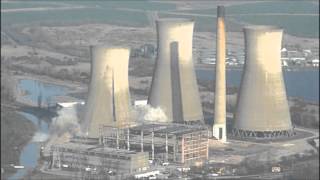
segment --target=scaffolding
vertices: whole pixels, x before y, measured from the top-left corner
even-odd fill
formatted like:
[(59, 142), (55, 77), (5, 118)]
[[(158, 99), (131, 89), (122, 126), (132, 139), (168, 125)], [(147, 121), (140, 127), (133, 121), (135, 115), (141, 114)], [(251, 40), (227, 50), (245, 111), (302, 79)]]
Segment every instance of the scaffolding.
[(120, 148), (129, 149), (138, 152), (149, 152), (149, 160), (160, 162), (172, 162), (186, 164), (191, 164), (208, 159), (208, 130), (206, 126), (201, 125), (173, 124), (175, 123), (167, 124), (156, 124), (153, 123), (149, 124), (144, 124), (123, 128), (117, 128), (109, 126), (105, 126), (101, 127), (100, 136), (102, 140), (102, 145), (113, 148)]

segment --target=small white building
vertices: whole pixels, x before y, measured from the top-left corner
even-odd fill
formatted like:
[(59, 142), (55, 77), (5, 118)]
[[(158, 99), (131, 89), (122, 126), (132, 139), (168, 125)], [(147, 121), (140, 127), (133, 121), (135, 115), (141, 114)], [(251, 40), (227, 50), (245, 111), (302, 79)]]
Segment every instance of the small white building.
[(81, 104), (79, 105), (84, 105), (85, 103), (85, 101), (81, 99), (76, 98), (69, 96), (54, 96), (51, 100), (51, 104), (57, 109), (66, 108), (70, 108), (75, 106), (76, 105)]
[(203, 64), (215, 64), (216, 63), (216, 59), (214, 58), (207, 58), (201, 61)]
[(300, 61), (304, 61), (307, 59), (304, 57), (293, 57), (289, 59), (292, 61), (296, 61), (294, 62)]
[(312, 66), (315, 67), (319, 67), (319, 59), (316, 59), (312, 60)]
[(286, 60), (282, 60), (282, 66), (287, 67), (288, 65), (287, 61)]
[(84, 101), (79, 101), (81, 102), (65, 102), (57, 103), (57, 106), (63, 108), (69, 108), (74, 106), (78, 104), (84, 105), (85, 104)]
[(147, 100), (138, 100), (134, 101), (134, 106), (143, 106), (147, 105)]
[(308, 49), (304, 49), (306, 50), (303, 50), (303, 54), (305, 57), (311, 55), (312, 53), (312, 51)]

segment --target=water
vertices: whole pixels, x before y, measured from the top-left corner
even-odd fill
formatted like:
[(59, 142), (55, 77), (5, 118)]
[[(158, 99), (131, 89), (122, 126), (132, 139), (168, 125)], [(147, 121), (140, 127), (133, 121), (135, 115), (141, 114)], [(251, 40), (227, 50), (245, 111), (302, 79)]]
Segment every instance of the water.
[(236, 17), (237, 20), (245, 22), (252, 24), (261, 25), (271, 25), (281, 27), (284, 29), (284, 32), (295, 36), (311, 38), (318, 38), (319, 36), (319, 16), (299, 15), (270, 15), (258, 16), (246, 15), (244, 16), (240, 16)]
[[(20, 155), (20, 164), (18, 165), (22, 165), (26, 168), (22, 169), (19, 169), (14, 175), (9, 178), (10, 180), (14, 180), (19, 179), (26, 175), (28, 171), (33, 169), (35, 168), (37, 164), (37, 160), (39, 159), (40, 153), (39, 155), (40, 149), (40, 144), (36, 142), (31, 141), (24, 147)], [(31, 114), (25, 113), (20, 113), (24, 116), (29, 120), (34, 123), (37, 127), (38, 131), (37, 133), (41, 132), (42, 133), (48, 133), (48, 124), (43, 121), (41, 122), (41, 126), (38, 126), (40, 120), (35, 116)]]
[[(299, 97), (312, 102), (319, 103), (319, 70), (310, 70), (288, 71), (284, 71), (284, 79), (286, 87), (287, 96), (292, 97)], [(241, 82), (242, 70), (228, 70), (226, 78), (228, 88), (229, 87), (239, 87)], [(213, 80), (215, 76), (214, 74), (214, 70), (197, 70), (196, 72), (198, 79), (205, 80)]]
[[(28, 120), (35, 124), (37, 128), (37, 132), (33, 138), (23, 149), (20, 156), (20, 164), (18, 165), (22, 165), (26, 168), (20, 169), (13, 175), (8, 179), (13, 180), (19, 179), (26, 175), (28, 171), (33, 169), (37, 166), (37, 162), (40, 156), (40, 143), (38, 142), (43, 142), (48, 136), (49, 126), (46, 122), (41, 120), (35, 116), (31, 114), (22, 112), (21, 114)], [(37, 102), (37, 99), (40, 93), (41, 93), (44, 98), (50, 98), (54, 96), (58, 96), (67, 94), (68, 88), (35, 80), (24, 79), (19, 81), (18, 88), (21, 90), (26, 91), (29, 93), (24, 97), (33, 101), (33, 102)]]
[[(313, 2), (301, 1), (271, 1), (267, 2), (262, 2), (248, 3), (236, 5), (228, 6), (226, 8), (227, 16), (230, 15), (232, 16), (226, 18), (227, 24), (228, 29), (238, 31), (242, 29), (233, 27), (235, 22), (242, 22), (259, 25), (272, 25), (282, 27), (286, 33), (293, 35), (302, 37), (315, 38), (319, 38), (319, 8), (318, 4)], [(198, 14), (216, 15), (216, 8), (209, 8), (211, 9), (191, 10), (186, 10), (183, 12)], [(207, 17), (203, 17), (200, 19), (210, 19)], [(241, 25), (236, 23), (235, 25), (242, 27)], [(201, 26), (207, 26), (204, 24), (200, 23)], [(233, 22), (228, 22), (229, 19)], [(260, 14), (258, 15), (252, 15), (254, 14)]]
[[(75, 9), (43, 11), (13, 12), (5, 12), (1, 13), (1, 25), (9, 25), (17, 23), (39, 23), (47, 25), (51, 25), (57, 23), (61, 24), (72, 23), (104, 23), (127, 26), (145, 26), (149, 25), (148, 11), (157, 11), (160, 17), (177, 17), (192, 18), (196, 20), (195, 30), (200, 31), (215, 31), (215, 19), (211, 17), (205, 17), (190, 15), (191, 16), (181, 15), (170, 15), (165, 11), (171, 11), (176, 12), (176, 5), (172, 3), (159, 2), (155, 2), (144, 0), (128, 0), (114, 1), (110, 0), (106, 1), (89, 1), (85, 0), (77, 1), (69, 1), (35, 1), (20, 3), (15, 3), (1, 2), (2, 9), (29, 8), (36, 7), (42, 7), (77, 6), (82, 6), (86, 8), (82, 9)], [(318, 14), (319, 10), (318, 4), (314, 2), (300, 1), (287, 1), (283, 2), (279, 1), (273, 1), (269, 2), (260, 2), (226, 6), (227, 15), (240, 15), (238, 16), (231, 16), (226, 19), (227, 26), (229, 31), (241, 31), (242, 23), (273, 25), (283, 27), (286, 33), (297, 36), (315, 38), (319, 38), (319, 18)], [(181, 12), (190, 13), (216, 15), (216, 9), (211, 6), (210, 9), (192, 10), (186, 10)], [(286, 13), (291, 15), (285, 15), (280, 13)], [(258, 16), (249, 14), (260, 14)], [(272, 15), (269, 13), (275, 13)]]
[[(88, 1), (63, 1), (64, 4), (75, 6), (81, 6), (85, 8), (81, 9), (73, 9), (61, 10), (41, 11), (15, 12), (5, 12), (1, 13), (1, 24), (6, 25), (18, 23), (44, 23), (50, 25), (57, 23), (61, 24), (70, 23), (105, 23), (118, 25), (135, 26), (145, 26), (149, 25), (149, 21), (147, 16), (146, 11), (153, 11), (172, 10), (176, 9), (176, 5), (171, 3), (160, 3), (140, 0), (138, 1), (124, 1), (95, 1), (94, 2)], [(46, 6), (45, 2), (41, 1), (42, 4), (39, 5), (39, 2), (33, 2), (29, 4), (25, 7), (33, 7)], [(0, 3), (5, 5), (4, 9), (8, 8), (8, 6), (13, 6), (12, 3), (4, 3)], [(50, 1), (50, 4), (54, 2), (58, 4), (62, 2), (62, 1)], [(19, 6), (19, 8), (23, 8), (23, 6)]]
[[(319, 103), (319, 70), (302, 70), (300, 71), (284, 71), (284, 77), (288, 96), (301, 97), (307, 100)], [(53, 96), (63, 95), (67, 94), (68, 89), (64, 87), (35, 80), (25, 79), (19, 81), (18, 88), (28, 92), (27, 98), (31, 100), (36, 102), (39, 94), (41, 91), (43, 98), (50, 98)], [(19, 169), (16, 174), (15, 174), (8, 179), (14, 180), (21, 178), (30, 170), (34, 169), (36, 167), (38, 158), (39, 158), (40, 144), (36, 141), (32, 141), (24, 147), (20, 156), (20, 165), (25, 166), (25, 169)], [(48, 124), (45, 122), (40, 120), (35, 116), (31, 114), (25, 113), (21, 114), (37, 126), (38, 132), (35, 134), (40, 136), (40, 138), (46, 138), (41, 136), (48, 133)], [(241, 80), (242, 70), (227, 70), (227, 86), (234, 86), (239, 87)], [(198, 79), (207, 80), (214, 80), (214, 69), (210, 70), (198, 70), (196, 71)]]
[(39, 95), (40, 96), (42, 96), (42, 102), (50, 102), (51, 97), (56, 96), (66, 95), (68, 88), (52, 84), (30, 79), (22, 79), (24, 80), (19, 80), (18, 86), (18, 90), (19, 89), (27, 93), (24, 97), (24, 98), (29, 99), (36, 103), (37, 103)]
[[(258, 2), (252, 3), (252, 2), (234, 5), (228, 6), (226, 6), (226, 9), (227, 15), (244, 14), (266, 14), (275, 13), (306, 14), (317, 14), (319, 10), (319, 8), (317, 4), (311, 2), (303, 1), (269, 1), (267, 2)], [(198, 14), (203, 14), (216, 15), (217, 11), (216, 8), (210, 8), (208, 9), (201, 9), (187, 10), (183, 10), (183, 12), (188, 12)]]
[(109, 10), (98, 8), (85, 8), (81, 9), (56, 10), (52, 11), (39, 11), (17, 12), (8, 12), (2, 13), (1, 20), (2, 20), (1, 25), (8, 25), (11, 23), (40, 23), (46, 25), (51, 26), (55, 24), (66, 24), (89, 23), (105, 23), (118, 25), (137, 26), (146, 26), (149, 22), (144, 12), (136, 12), (114, 9), (107, 9)]

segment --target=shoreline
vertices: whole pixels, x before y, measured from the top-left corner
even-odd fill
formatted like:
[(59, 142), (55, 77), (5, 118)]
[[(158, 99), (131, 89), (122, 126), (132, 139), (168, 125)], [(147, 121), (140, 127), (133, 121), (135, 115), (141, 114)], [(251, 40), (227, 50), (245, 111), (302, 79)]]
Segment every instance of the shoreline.
[[(5, 117), (10, 119), (12, 115), (15, 116), (14, 121), (19, 122), (18, 124), (23, 124), (23, 128), (16, 126), (6, 126), (6, 129), (10, 129), (12, 131), (10, 132), (17, 131), (22, 131), (24, 135), (22, 136), (16, 136), (17, 140), (22, 141), (23, 141), (23, 144), (16, 150), (20, 151), (16, 154), (18, 157), (15, 162), (10, 161), (12, 165), (13, 164), (16, 165), (20, 165), (20, 157), (24, 148), (30, 143), (37, 130), (36, 124), (35, 124), (30, 120), (28, 118), (21, 114), (21, 111), (23, 114), (23, 111), (18, 110), (6, 107), (3, 109), (6, 111), (1, 113), (8, 113), (12, 114)], [(12, 167), (3, 166), (4, 170), (6, 168), (5, 173), (1, 174), (1, 178), (8, 179), (9, 179), (16, 174), (19, 170), (20, 169), (15, 169)], [(16, 147), (19, 145), (10, 144), (13, 146), (11, 147), (5, 147), (8, 148), (13, 148), (15, 145)], [(1, 119), (1, 125), (6, 120)], [(16, 104), (15, 104), (14, 106), (20, 106)], [(3, 108), (2, 106), (1, 109)]]
[(43, 83), (51, 84), (56, 86), (60, 86), (64, 87), (68, 89), (67, 92), (66, 96), (67, 96), (71, 93), (81, 92), (85, 89), (84, 85), (78, 82), (74, 82), (64, 81), (45, 76), (40, 76), (31, 74), (28, 73), (28, 74), (21, 75), (17, 75), (13, 76), (17, 83), (15, 86), (14, 93), (16, 98), (15, 102), (20, 103), (27, 106), (36, 107), (37, 105), (37, 103), (27, 98), (26, 99), (26, 94), (18, 87), (19, 85), (20, 80), (32, 80), (39, 81)]
[[(69, 88), (69, 89), (66, 95), (69, 96), (69, 94), (73, 93), (84, 92), (87, 88), (84, 84), (77, 82), (72, 82), (60, 80), (45, 76), (40, 76), (31, 74), (27, 73), (29, 74), (21, 75), (17, 75), (13, 77), (17, 80), (17, 83), (19, 83), (19, 80), (26, 79), (34, 80), (59, 86), (61, 86)], [(31, 103), (27, 101), (25, 101), (24, 95), (16, 86), (15, 90), (17, 100), (16, 101), (23, 104), (28, 105), (35, 106), (35, 103)], [(289, 96), (287, 97), (289, 101), (295, 100), (299, 100), (309, 104), (312, 104), (319, 105), (319, 102), (310, 100), (307, 100), (301, 97)], [(212, 65), (208, 66), (209, 65), (201, 66), (195, 65), (195, 70), (206, 70), (206, 71), (210, 70), (214, 70), (215, 66)], [(310, 71), (308, 70), (314, 71), (319, 70), (318, 68), (308, 67), (304, 68), (297, 68), (296, 72), (297, 71)], [(242, 71), (242, 67), (231, 67), (233, 68), (229, 68), (225, 69), (228, 71), (231, 70), (235, 70)]]
[(48, 83), (53, 84), (59, 86), (63, 86), (67, 88), (70, 88), (71, 90), (79, 88), (83, 88), (84, 84), (74, 81), (75, 82), (71, 82), (64, 80), (56, 79), (51, 77), (45, 76), (41, 76), (33, 74), (28, 73), (24, 73), (24, 75), (15, 75), (14, 78), (18, 81), (22, 80), (23, 79), (35, 80), (40, 81), (44, 83)]

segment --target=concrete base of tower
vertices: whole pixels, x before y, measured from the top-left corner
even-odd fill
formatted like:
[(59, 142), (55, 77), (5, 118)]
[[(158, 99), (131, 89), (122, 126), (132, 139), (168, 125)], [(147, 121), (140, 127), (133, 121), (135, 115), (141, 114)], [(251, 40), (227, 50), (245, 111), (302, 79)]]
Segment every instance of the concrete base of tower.
[(269, 139), (285, 137), (290, 137), (295, 135), (294, 129), (283, 130), (267, 131), (254, 131), (238, 129), (234, 128), (233, 130), (232, 128), (232, 135), (234, 136), (246, 138), (250, 138), (250, 137), (254, 138)]
[(213, 134), (211, 135), (217, 139), (222, 142), (227, 142), (227, 135), (226, 128), (226, 124), (214, 124), (213, 127), (213, 132), (212, 130)]

